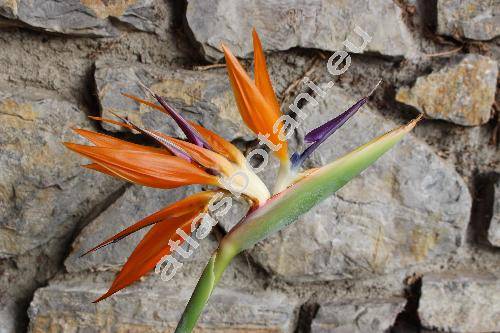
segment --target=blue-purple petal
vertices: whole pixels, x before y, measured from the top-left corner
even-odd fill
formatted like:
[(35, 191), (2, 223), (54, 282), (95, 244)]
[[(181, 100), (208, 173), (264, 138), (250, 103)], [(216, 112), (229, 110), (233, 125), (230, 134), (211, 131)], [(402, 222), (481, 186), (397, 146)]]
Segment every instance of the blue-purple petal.
[(368, 100), (371, 94), (361, 99), (340, 115), (320, 126), (307, 133), (304, 138), (305, 143), (312, 143), (300, 154), (294, 153), (290, 159), (292, 168), (296, 169), (325, 141), (361, 108)]
[(132, 127), (139, 132), (151, 138), (170, 151), (174, 155), (183, 158), (189, 162), (193, 162), (192, 157), (183, 149), (174, 143), (169, 141), (162, 137), (149, 130), (140, 127), (129, 120), (118, 115), (110, 111), (110, 113), (121, 120), (126, 124)]
[(142, 82), (138, 81), (139, 86), (143, 88), (149, 94), (154, 97), (163, 108), (173, 119), (186, 136), (189, 142), (201, 147), (212, 150), (210, 146), (202, 136), (198, 132), (195, 128), (191, 126), (187, 120), (183, 118), (180, 114), (159, 95), (155, 93)]
[(188, 141), (198, 146), (203, 147), (207, 149), (211, 149), (211, 148), (204, 138), (199, 134), (197, 130), (193, 127), (171, 106), (160, 96), (154, 93), (154, 96), (160, 104), (165, 110), (173, 119), (177, 124), (186, 136)]
[(310, 143), (323, 140), (327, 138), (331, 135), (338, 129), (351, 117), (368, 101), (368, 97), (364, 97), (352, 106), (349, 109), (333, 119), (307, 133), (304, 138), (304, 142)]

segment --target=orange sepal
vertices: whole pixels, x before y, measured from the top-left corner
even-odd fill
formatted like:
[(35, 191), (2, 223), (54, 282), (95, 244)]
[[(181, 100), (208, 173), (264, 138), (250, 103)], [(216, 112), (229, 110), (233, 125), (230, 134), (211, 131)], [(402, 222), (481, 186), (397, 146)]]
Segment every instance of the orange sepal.
[(280, 160), (288, 160), (287, 143), (280, 141), (278, 136), (279, 130), (274, 134), (273, 127), (278, 120), (279, 116), (270, 104), (266, 100), (255, 84), (250, 78), (241, 65), (228, 49), (223, 44), (222, 47), (225, 55), (228, 73), (237, 105), (241, 115), (244, 121), (251, 130), (256, 134), (269, 135), (269, 140), (276, 145), (281, 145), (276, 154)]
[(153, 269), (163, 256), (170, 254), (171, 250), (168, 244), (169, 240), (175, 241), (179, 240), (181, 246), (183, 239), (175, 232), (178, 228), (182, 229), (187, 235), (191, 234), (191, 222), (198, 216), (200, 212), (192, 212), (182, 216), (169, 219), (169, 221), (155, 224), (147, 233), (132, 253), (123, 267), (116, 277), (108, 291), (93, 302), (98, 302), (108, 297), (131, 284)]
[[(188, 123), (196, 129), (203, 137), (207, 141), (214, 151), (224, 156), (234, 162), (239, 161), (242, 157), (244, 158), (243, 154), (233, 145), (228, 141), (221, 137), (215, 133), (194, 122), (188, 120)], [(121, 94), (135, 101), (164, 112), (164, 109), (160, 106), (156, 104), (127, 93), (123, 93)]]
[(186, 185), (197, 184), (218, 185), (217, 178), (207, 173), (201, 168), (192, 164), (181, 158), (161, 153), (125, 150), (113, 148), (88, 146), (69, 143), (63, 143), (70, 149), (90, 159), (119, 177), (135, 183), (151, 187), (160, 188), (173, 188)]
[(123, 149), (137, 151), (142, 151), (160, 153), (164, 154), (171, 155), (171, 153), (165, 149), (150, 147), (132, 143), (107, 135), (90, 131), (88, 130), (75, 128), (74, 131), (91, 142), (95, 145), (99, 147), (103, 147)]
[(110, 170), (103, 166), (97, 163), (91, 163), (89, 164), (81, 166), (84, 167), (84, 168), (96, 171), (106, 174), (110, 176), (122, 178), (118, 176), (117, 175), (117, 174), (110, 171)]
[(151, 215), (150, 215), (102, 242), (96, 246), (84, 253), (82, 256), (108, 245), (116, 242), (128, 236), (129, 235), (146, 227), (158, 223), (170, 223), (166, 219), (174, 218), (178, 218), (190, 213), (203, 211), (207, 206), (211, 199), (219, 192), (213, 191), (203, 191), (187, 197), (170, 205)]
[(273, 89), (269, 74), (267, 70), (265, 57), (261, 43), (257, 33), (255, 29), (253, 29), (252, 34), (253, 38), (254, 54), (254, 77), (255, 83), (257, 87), (275, 114), (275, 117), (278, 118), (281, 116), (280, 110), (280, 106), (277, 99), (276, 95)]
[[(241, 165), (244, 160), (244, 156), (236, 147), (226, 140), (215, 133), (199, 125), (194, 122), (188, 120), (188, 123), (196, 129), (199, 133), (209, 144), (212, 149), (216, 152), (222, 155), (227, 158), (231, 161)], [(130, 94), (123, 93), (121, 94), (139, 103), (143, 104), (160, 111), (165, 112), (163, 108), (155, 103), (151, 102)]]

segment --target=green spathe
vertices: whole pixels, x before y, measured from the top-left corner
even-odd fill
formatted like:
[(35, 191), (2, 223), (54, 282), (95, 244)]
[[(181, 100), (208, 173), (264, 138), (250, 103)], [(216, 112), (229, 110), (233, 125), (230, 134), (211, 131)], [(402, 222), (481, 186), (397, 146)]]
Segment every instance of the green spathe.
[(176, 329), (175, 333), (188, 333), (192, 331), (207, 301), (225, 269), (229, 264), (234, 256), (296, 221), (299, 216), (305, 213), (326, 198), (334, 193), (372, 164), (414, 128), (420, 117), (407, 124), (371, 141), (333, 162), (321, 168), (314, 171), (285, 190), (269, 199), (264, 205), (251, 212), (226, 235), (207, 265), (197, 285)]

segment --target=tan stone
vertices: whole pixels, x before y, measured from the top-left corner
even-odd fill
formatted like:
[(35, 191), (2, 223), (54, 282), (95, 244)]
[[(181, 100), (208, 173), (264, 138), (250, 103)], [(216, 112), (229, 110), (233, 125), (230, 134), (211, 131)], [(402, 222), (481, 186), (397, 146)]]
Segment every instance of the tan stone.
[(491, 108), (494, 101), (498, 71), (497, 62), (487, 57), (472, 54), (466, 56), (456, 65), (447, 67), (423, 77), (419, 77), (412, 88), (400, 88), (395, 99), (400, 102), (413, 106), (431, 118), (446, 120), (460, 125), (469, 126), (481, 125), (489, 121), (491, 114)]
[(422, 280), (422, 288), (418, 311), (423, 327), (431, 329), (437, 329), (441, 331), (462, 333), (477, 332), (500, 332), (500, 279), (495, 275), (487, 273), (454, 272), (452, 273), (428, 274)]

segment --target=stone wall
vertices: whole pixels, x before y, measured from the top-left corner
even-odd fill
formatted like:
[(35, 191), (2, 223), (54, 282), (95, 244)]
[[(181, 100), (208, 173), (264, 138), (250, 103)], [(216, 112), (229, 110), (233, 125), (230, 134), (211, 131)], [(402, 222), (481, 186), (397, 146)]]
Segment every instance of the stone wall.
[[(102, 126), (86, 116), (115, 112), (175, 136), (179, 133), (167, 118), (126, 100), (120, 93), (143, 94), (136, 84), (138, 79), (162, 94), (191, 119), (237, 143), (244, 150), (256, 145), (253, 136), (240, 122), (223, 65), (210, 66), (224, 61), (218, 46), (223, 40), (249, 67), (251, 63), (251, 28), (255, 26), (262, 39), (271, 76), (284, 110), (306, 86), (299, 82), (306, 76), (317, 83), (331, 80), (325, 66), (331, 51), (343, 49), (342, 41), (352, 37), (356, 24), (373, 36), (363, 53), (353, 55), (350, 70), (335, 79), (335, 85), (318, 106), (303, 105), (310, 115), (290, 143), (295, 147), (302, 146), (304, 131), (337, 114), (371, 90), (379, 79), (384, 80), (367, 106), (310, 158), (308, 166), (319, 166), (424, 111), (426, 119), (397, 147), (335, 195), (302, 217), (298, 222), (239, 256), (226, 272), (199, 323), (198, 332), (492, 332), (500, 332), (500, 182), (498, 64), (500, 57), (500, 2), (493, 0), (306, 0), (66, 0), (2, 0), (0, 8), (0, 332), (171, 332), (218, 238), (235, 224), (244, 206), (234, 207), (230, 218), (225, 219), (170, 283), (163, 282), (155, 273), (96, 306), (90, 302), (105, 291), (141, 236), (136, 235), (81, 259), (79, 255), (109, 235), (187, 194), (194, 189), (162, 191), (134, 186), (79, 168), (84, 161), (65, 149), (60, 141), (76, 140), (71, 127), (89, 128), (144, 143), (144, 138), (111, 126)], [(265, 170), (266, 182), (274, 178), (274, 166)]]

